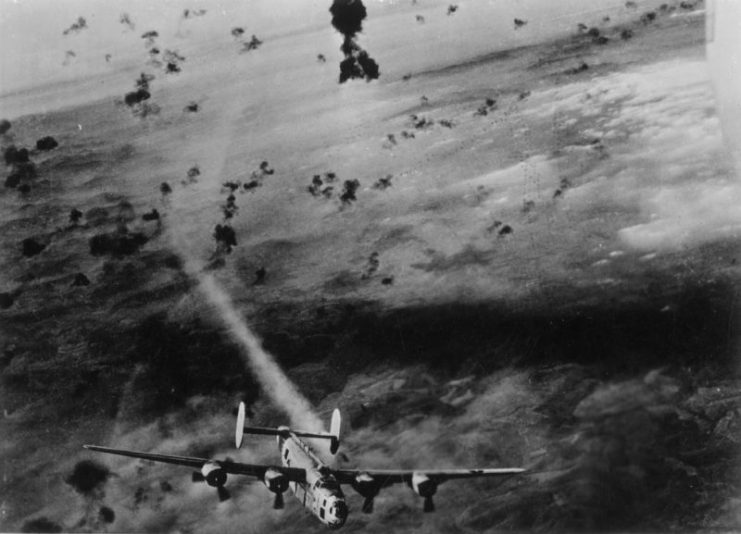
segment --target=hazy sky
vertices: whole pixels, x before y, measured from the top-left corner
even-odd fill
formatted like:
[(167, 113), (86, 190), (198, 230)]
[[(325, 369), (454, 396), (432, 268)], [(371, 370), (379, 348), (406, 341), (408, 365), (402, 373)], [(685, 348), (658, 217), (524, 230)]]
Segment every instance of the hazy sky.
[[(147, 30), (156, 29), (164, 39), (181, 39), (173, 47), (215, 38), (228, 43), (230, 29), (237, 25), (246, 27), (247, 35), (255, 33), (262, 37), (270, 37), (305, 28), (334, 32), (330, 25), (329, 0), (222, 0), (200, 1), (175, 0), (0, 0), (0, 94), (19, 88), (87, 75), (105, 73), (122, 66), (122, 61), (143, 55), (139, 36)], [(625, 11), (624, 0), (458, 0), (460, 9), (444, 28), (460, 33), (467, 25), (490, 26), (493, 34), (503, 39), (492, 43), (493, 47), (507, 45), (507, 38), (513, 38), (512, 18), (516, 16), (530, 21), (527, 32), (517, 34), (534, 40), (558, 27), (565, 29), (573, 26), (576, 21), (600, 17), (602, 12), (618, 9)], [(447, 0), (419, 0), (415, 6), (408, 0), (365, 0), (369, 13), (366, 27), (383, 20), (386, 14), (409, 12), (410, 29), (415, 29), (412, 14), (418, 12), (435, 16), (441, 28)], [(87, 30), (65, 36), (61, 33), (79, 17), (86, 17)], [(184, 8), (208, 10), (206, 16), (188, 20), (181, 18)], [(128, 13), (137, 26), (133, 31), (118, 22), (122, 12)], [(68, 50), (75, 53), (72, 67), (63, 63)], [(647, 9), (659, 1), (639, 0), (640, 7)], [(102, 59), (108, 53), (119, 62), (109, 65)]]

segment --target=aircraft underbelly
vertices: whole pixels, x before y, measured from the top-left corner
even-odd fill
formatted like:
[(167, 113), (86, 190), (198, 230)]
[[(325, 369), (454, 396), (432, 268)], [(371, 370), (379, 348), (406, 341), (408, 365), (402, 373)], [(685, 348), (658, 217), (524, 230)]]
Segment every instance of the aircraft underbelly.
[(314, 502), (314, 497), (310, 490), (307, 489), (307, 485), (304, 483), (294, 482), (289, 485), (289, 488), (292, 492), (298, 501), (305, 507), (310, 510), (312, 510)]
[[(305, 469), (308, 471), (312, 470), (315, 466), (311, 459), (306, 456), (295, 444), (289, 441), (283, 445), (282, 456), (283, 464), (288, 467), (297, 467)], [(314, 511), (315, 497), (311, 489), (311, 483), (307, 482), (291, 482), (288, 489), (293, 493), (295, 497), (304, 507), (313, 512)]]

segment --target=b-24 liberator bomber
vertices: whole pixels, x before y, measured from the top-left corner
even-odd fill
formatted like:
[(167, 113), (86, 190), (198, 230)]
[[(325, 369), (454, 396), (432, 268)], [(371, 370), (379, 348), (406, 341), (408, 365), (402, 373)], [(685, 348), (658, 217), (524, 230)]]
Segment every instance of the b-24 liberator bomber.
[(372, 513), (374, 499), (383, 488), (399, 483), (408, 485), (415, 493), (424, 498), (423, 511), (434, 512), (433, 496), (439, 485), (447, 480), (480, 477), (503, 477), (523, 473), (525, 469), (516, 467), (471, 469), (426, 469), (418, 470), (339, 469), (331, 467), (321, 459), (305, 440), (310, 439), (325, 439), (330, 441), (330, 452), (335, 455), (340, 445), (341, 418), (339, 409), (334, 409), (329, 432), (309, 432), (293, 430), (286, 426), (271, 428), (245, 426), (245, 405), (241, 402), (238, 409), (235, 439), (237, 448), (241, 447), (244, 433), (276, 436), (282, 465), (259, 465), (220, 460), (138, 452), (91, 445), (83, 445), (88, 450), (160, 462), (187, 466), (195, 469), (192, 481), (204, 481), (217, 490), (220, 501), (231, 498), (225, 486), (228, 474), (255, 476), (275, 495), (273, 508), (280, 509), (284, 506), (283, 493), (290, 489), (299, 502), (329, 528), (336, 529), (344, 525), (349, 511), (341, 486), (350, 485), (364, 498), (362, 509), (364, 513)]

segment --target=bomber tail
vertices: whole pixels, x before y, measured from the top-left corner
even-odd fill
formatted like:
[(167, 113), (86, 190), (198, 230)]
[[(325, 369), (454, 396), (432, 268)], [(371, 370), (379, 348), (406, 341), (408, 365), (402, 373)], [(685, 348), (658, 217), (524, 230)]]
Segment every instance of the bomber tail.
[(281, 436), (287, 437), (291, 434), (299, 437), (330, 440), (330, 453), (335, 454), (340, 446), (340, 435), (341, 417), (339, 409), (335, 409), (332, 415), (330, 428), (330, 432), (325, 432), (317, 433), (291, 430), (286, 427), (277, 428), (244, 426), (245, 418), (245, 406), (243, 402), (239, 403), (235, 433), (235, 442), (236, 448), (240, 448), (245, 433), (258, 435)]

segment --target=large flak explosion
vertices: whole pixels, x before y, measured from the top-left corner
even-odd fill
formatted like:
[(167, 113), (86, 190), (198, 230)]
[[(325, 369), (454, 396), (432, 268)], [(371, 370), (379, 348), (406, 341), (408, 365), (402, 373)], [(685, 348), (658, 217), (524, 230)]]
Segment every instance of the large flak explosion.
[(338, 31), (344, 35), (344, 41), (340, 48), (345, 58), (340, 64), (340, 73), (339, 82), (343, 83), (349, 79), (358, 78), (370, 81), (379, 77), (379, 66), (355, 40), (356, 34), (362, 31), (362, 21), (367, 17), (367, 11), (361, 0), (334, 0), (330, 10), (332, 17), (332, 24)]

